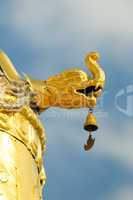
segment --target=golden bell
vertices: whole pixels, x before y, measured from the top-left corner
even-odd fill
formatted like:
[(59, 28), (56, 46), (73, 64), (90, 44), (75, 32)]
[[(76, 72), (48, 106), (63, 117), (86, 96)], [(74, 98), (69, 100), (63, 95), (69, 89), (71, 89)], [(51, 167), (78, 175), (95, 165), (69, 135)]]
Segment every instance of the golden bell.
[(87, 115), (86, 121), (84, 125), (84, 129), (87, 131), (92, 132), (97, 130), (98, 129), (98, 125), (97, 124), (96, 119), (92, 112), (89, 112), (88, 117)]

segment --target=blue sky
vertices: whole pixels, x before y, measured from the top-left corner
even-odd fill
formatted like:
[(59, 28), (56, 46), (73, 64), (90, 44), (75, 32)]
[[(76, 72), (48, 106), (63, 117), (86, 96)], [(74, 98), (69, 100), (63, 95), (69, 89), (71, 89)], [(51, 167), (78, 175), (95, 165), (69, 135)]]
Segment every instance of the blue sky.
[(132, 76), (133, 72), (133, 58), (132, 54), (133, 50), (133, 11), (133, 2), (130, 0), (100, 0), (102, 1), (94, 0), (27, 0), (19, 1), (21, 0), (4, 1), (0, 0), (0, 48), (6, 52), (12, 60), (20, 73), (25, 72), (35, 78), (42, 79), (46, 79), (51, 76), (71, 67), (79, 66), (86, 71), (83, 60), (86, 53), (95, 50), (99, 51), (101, 55), (100, 63), (105, 71), (107, 81), (104, 96), (99, 102), (96, 112), (99, 125), (99, 129), (96, 135), (96, 144), (92, 151), (88, 153), (84, 152), (82, 147), (87, 137), (86, 133), (82, 128), (87, 113), (86, 109), (68, 111), (59, 109), (51, 109), (42, 114), (41, 118), (46, 130), (47, 138), (47, 151), (44, 159), (47, 176), (47, 183), (44, 192), (47, 200), (65, 200), (79, 200), (83, 199), (104, 200), (132, 200), (133, 193), (132, 189), (133, 185), (133, 174), (132, 170), (133, 166), (132, 146), (133, 136), (132, 132), (133, 128), (133, 80)]

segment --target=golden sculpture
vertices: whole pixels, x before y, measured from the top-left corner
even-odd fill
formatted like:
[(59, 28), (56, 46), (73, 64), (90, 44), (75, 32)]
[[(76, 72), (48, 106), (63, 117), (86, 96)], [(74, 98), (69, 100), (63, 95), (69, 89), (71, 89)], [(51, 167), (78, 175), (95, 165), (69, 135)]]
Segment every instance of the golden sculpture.
[(99, 54), (96, 52), (89, 53), (85, 59), (85, 63), (92, 74), (90, 78), (83, 70), (76, 68), (67, 70), (46, 80), (34, 80), (26, 75), (24, 79), (22, 79), (9, 59), (4, 52), (0, 52), (0, 91), (1, 89), (0, 98), (0, 200), (38, 200), (42, 199), (42, 189), (46, 181), (46, 177), (43, 165), (43, 155), (45, 151), (46, 138), (44, 129), (38, 117), (39, 114), (50, 107), (57, 107), (70, 109), (73, 108), (80, 108), (85, 107), (91, 109), (84, 127), (90, 134), (86, 145), (84, 146), (85, 150), (89, 150), (94, 145), (94, 140), (91, 135), (91, 132), (97, 129), (96, 119), (93, 117), (92, 111), (96, 104), (97, 99), (101, 94), (104, 87), (105, 79), (105, 74), (97, 62), (99, 58)]

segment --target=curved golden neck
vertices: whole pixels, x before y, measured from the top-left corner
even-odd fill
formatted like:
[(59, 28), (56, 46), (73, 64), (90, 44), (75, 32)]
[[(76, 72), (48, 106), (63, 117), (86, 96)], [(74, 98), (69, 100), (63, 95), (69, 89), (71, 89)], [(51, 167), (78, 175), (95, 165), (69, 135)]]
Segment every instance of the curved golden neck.
[(98, 61), (100, 57), (99, 53), (95, 52), (92, 52), (88, 54), (87, 55), (85, 59), (85, 64), (92, 74), (93, 75), (92, 79), (101, 83), (103, 84), (101, 85), (103, 89), (105, 82), (105, 74), (101, 67), (100, 66), (97, 61)]

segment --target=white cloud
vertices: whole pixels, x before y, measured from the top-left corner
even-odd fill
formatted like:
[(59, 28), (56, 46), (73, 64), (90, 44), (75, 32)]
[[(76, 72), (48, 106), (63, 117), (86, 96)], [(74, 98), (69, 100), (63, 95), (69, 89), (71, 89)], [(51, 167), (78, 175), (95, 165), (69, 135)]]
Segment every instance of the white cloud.
[(113, 194), (111, 194), (111, 196), (110, 200), (132, 200), (133, 196), (133, 191), (131, 186), (126, 186), (122, 188), (121, 188)]
[(115, 1), (115, 0), (110, 1), (106, 0), (96, 1), (98, 0), (70, 0), (64, 1), (58, 0), (54, 1), (50, 0), (49, 1), (35, 0), (25, 0), (21, 1), (15, 0), (12, 4), (11, 14), (10, 18), (14, 27), (30, 41), (35, 44), (40, 46), (44, 46), (48, 42), (55, 43), (61, 46), (60, 42), (67, 42), (72, 39), (76, 38), (79, 43), (84, 41), (91, 44), (99, 41), (108, 43), (111, 38), (114, 42), (113, 44), (116, 48), (117, 45), (125, 47), (126, 43), (131, 41), (133, 30), (132, 22), (133, 14), (132, 10), (133, 2), (129, 0), (128, 1), (124, 0), (123, 1), (119, 0)]
[(132, 147), (133, 135), (131, 129), (132, 131), (132, 123), (128, 123), (126, 124), (121, 124), (121, 128), (119, 127), (112, 128), (111, 125), (103, 126), (101, 132), (103, 132), (103, 134), (98, 136), (98, 142), (97, 147), (96, 149), (98, 154), (105, 155), (109, 158), (115, 160), (119, 162), (124, 166), (130, 170), (132, 170), (133, 166), (133, 159), (132, 152), (133, 148)]

